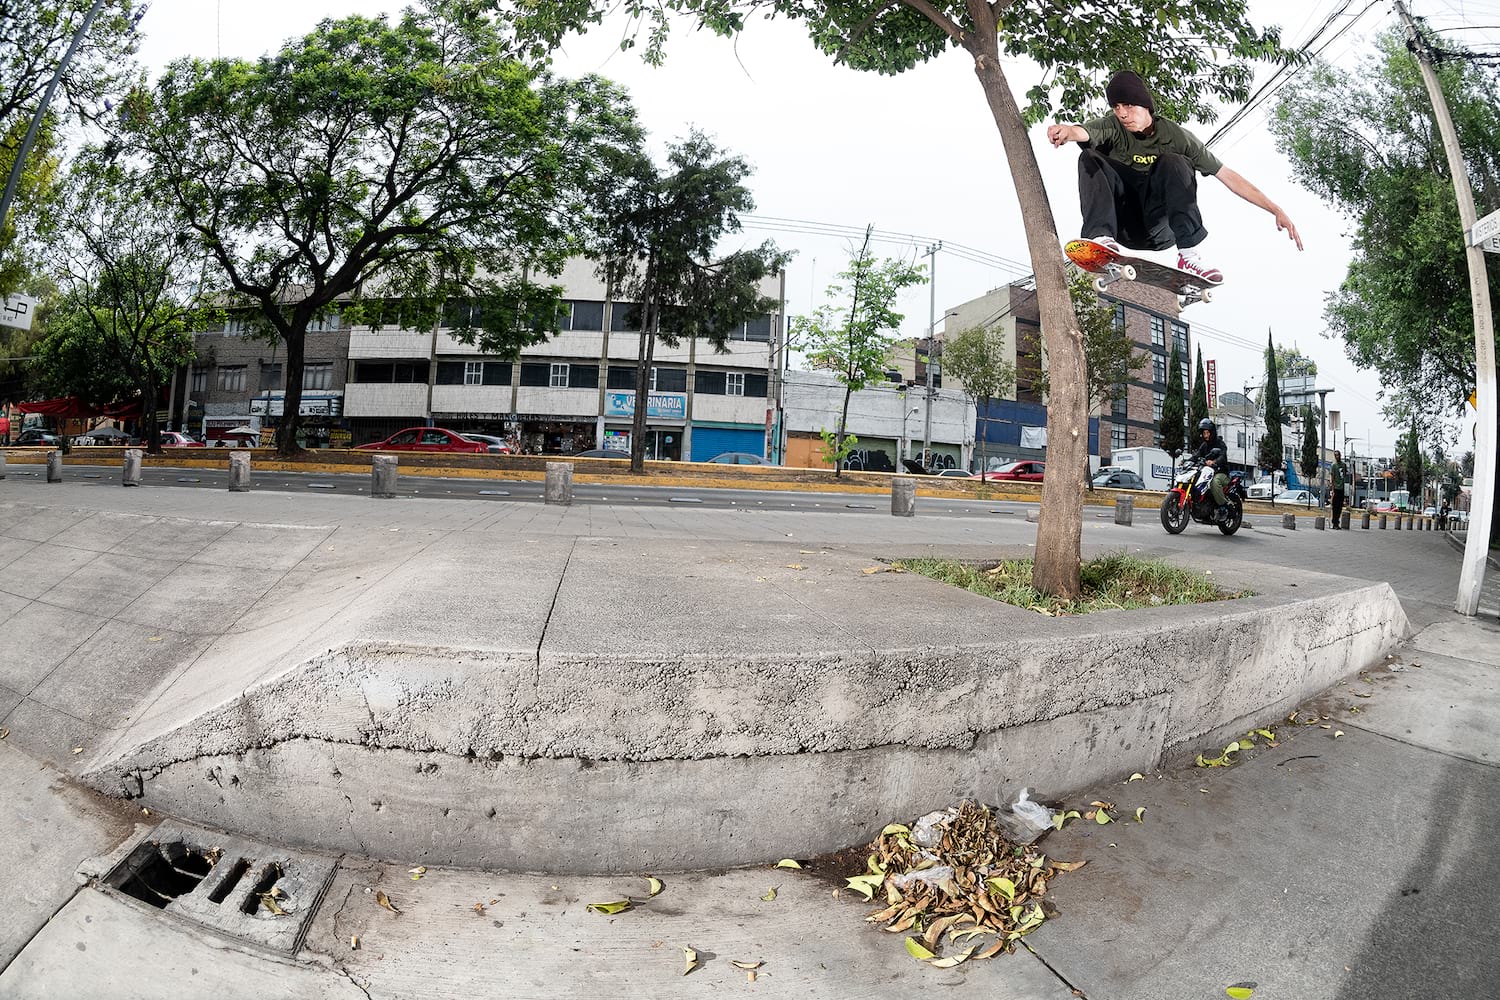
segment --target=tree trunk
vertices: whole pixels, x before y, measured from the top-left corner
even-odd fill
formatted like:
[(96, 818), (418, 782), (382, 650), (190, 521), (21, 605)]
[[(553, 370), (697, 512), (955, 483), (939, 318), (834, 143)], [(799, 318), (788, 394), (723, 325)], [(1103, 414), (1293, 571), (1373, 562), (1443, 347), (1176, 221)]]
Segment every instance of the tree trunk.
[(840, 418), (835, 439), (835, 478), (840, 478), (844, 465), (843, 444), (846, 431), (848, 410), (852, 394), (852, 385), (846, 382), (846, 389)]
[(655, 335), (659, 321), (659, 312), (656, 303), (654, 259), (647, 262), (647, 273), (642, 288), (639, 344), (634, 408), (632, 416), (631, 455), (630, 471), (634, 474), (644, 474), (645, 435), (649, 404), (649, 378), (654, 352)]
[(282, 457), (293, 457), (301, 450), (297, 443), (297, 433), (300, 423), (300, 412), (305, 354), (305, 324), (301, 329), (280, 331), (286, 346), (286, 361), (283, 412), (276, 436), (278, 455)]
[(1042, 334), (1049, 365), (1047, 475), (1044, 479), (1032, 585), (1046, 594), (1070, 600), (1079, 594), (1082, 514), (1082, 487), (1077, 474), (1087, 460), (1087, 387), (1083, 336), (1072, 306), (1055, 222), (1029, 137), (999, 62), (995, 19), (987, 4), (973, 0), (967, 6), (975, 21), (975, 36), (968, 41), (975, 56), (975, 69), (1001, 137), (1020, 204), (1028, 248), (1035, 275)]

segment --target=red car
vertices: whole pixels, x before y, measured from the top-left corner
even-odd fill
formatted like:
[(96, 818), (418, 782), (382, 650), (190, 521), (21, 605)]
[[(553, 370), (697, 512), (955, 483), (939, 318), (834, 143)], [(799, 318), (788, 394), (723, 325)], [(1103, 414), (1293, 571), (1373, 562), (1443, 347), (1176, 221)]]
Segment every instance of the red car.
[(1045, 463), (1040, 461), (1018, 461), (1003, 466), (995, 471), (986, 473), (985, 478), (991, 480), (1003, 480), (1041, 482), (1044, 477)]
[(206, 447), (205, 443), (181, 432), (171, 431), (161, 431), (160, 436), (160, 442), (163, 447)]
[(485, 443), (468, 440), (457, 432), (435, 427), (415, 427), (402, 430), (381, 441), (357, 446), (356, 450), (443, 452), (450, 453), (473, 453), (484, 454), (488, 452), (488, 447)]

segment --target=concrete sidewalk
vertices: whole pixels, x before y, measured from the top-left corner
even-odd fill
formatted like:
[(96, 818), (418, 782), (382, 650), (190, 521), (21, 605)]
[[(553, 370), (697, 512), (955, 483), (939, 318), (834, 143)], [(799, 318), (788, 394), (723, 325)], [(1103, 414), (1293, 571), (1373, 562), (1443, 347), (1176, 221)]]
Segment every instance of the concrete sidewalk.
[[(181, 651), (238, 623), (279, 629), (286, 620), (270, 612), (279, 588), (312, 586), (304, 616), (333, 615), (366, 586), (366, 570), (455, 533), (562, 552), (576, 539), (672, 543), (682, 555), (683, 572), (736, 546), (771, 547), (791, 561), (951, 552), (965, 557), (1026, 550), (1035, 529), (1020, 518), (907, 520), (867, 515), (505, 505), (162, 490), (114, 491), (30, 483), (0, 490), (0, 504), (51, 501), (75, 513), (27, 516), (0, 543), (0, 650), (31, 649), (0, 664), (31, 691), (49, 682), (79, 698), (78, 713), (21, 718), (33, 745), (0, 742), (0, 784), (22, 836), (0, 837), (0, 898), (24, 901), (0, 910), (0, 997), (275, 997), (572, 996), (589, 993), (686, 997), (721, 988), (815, 997), (909, 996), (939, 985), (962, 996), (1008, 999), (1222, 997), (1225, 985), (1257, 982), (1256, 998), (1487, 996), (1500, 975), (1491, 941), (1500, 872), (1484, 838), (1484, 806), (1496, 788), (1500, 631), (1490, 622), (1463, 622), (1442, 606), (1456, 585), (1458, 556), (1434, 534), (1248, 531), (1232, 539), (1194, 530), (1170, 538), (1153, 523), (1123, 529), (1099, 520), (1086, 526), (1085, 547), (1216, 559), (1224, 577), (1274, 579), (1286, 561), (1394, 586), (1420, 631), (1383, 670), (1336, 689), (1317, 704), (1331, 728), (1293, 728), (1272, 718), (1281, 743), (1228, 770), (1189, 769), (1078, 794), (1070, 804), (1113, 800), (1121, 822), (1100, 828), (1076, 822), (1046, 842), (1049, 853), (1091, 864), (1053, 883), (1060, 914), (1029, 939), (1036, 951), (941, 971), (915, 963), (894, 936), (864, 924), (865, 906), (808, 875), (762, 868), (668, 877), (663, 895), (616, 917), (585, 912), (584, 903), (646, 894), (634, 878), (521, 876), (435, 869), (412, 881), (407, 862), (344, 857), (297, 956), (267, 952), (94, 887), (79, 889), (73, 871), (127, 839), (133, 824), (159, 821), (72, 786), (59, 772), (91, 753), (72, 754), (103, 723), (118, 727), (122, 692), (155, 687), (167, 638)], [(219, 611), (205, 618), (162, 599), (148, 616), (97, 614), (110, 594), (147, 592), (156, 578), (134, 568), (186, 558), (215, 569), (196, 577)], [(696, 948), (704, 967), (682, 977), (682, 946)], [(46, 639), (83, 628), (96, 626), (66, 649)], [(752, 984), (729, 960), (764, 961)], [(375, 904), (377, 888), (404, 910), (399, 916)], [(121, 662), (121, 670), (95, 677), (98, 662)], [(622, 830), (651, 817), (620, 816)]]

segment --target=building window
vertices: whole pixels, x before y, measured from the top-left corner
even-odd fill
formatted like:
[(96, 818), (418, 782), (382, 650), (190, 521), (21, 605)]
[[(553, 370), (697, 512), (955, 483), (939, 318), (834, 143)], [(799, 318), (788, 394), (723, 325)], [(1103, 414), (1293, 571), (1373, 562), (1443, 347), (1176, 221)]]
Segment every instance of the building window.
[(240, 392), (245, 389), (245, 365), (237, 366), (222, 366), (218, 368), (218, 387), (219, 391)]
[(611, 332), (626, 332), (639, 331), (641, 327), (640, 304), (624, 302), (616, 302), (612, 305), (610, 326)]
[(1165, 322), (1163, 318), (1158, 316), (1151, 316), (1151, 342), (1153, 346), (1161, 347), (1165, 347)]
[(600, 331), (603, 327), (603, 301), (572, 300), (563, 302), (565, 309), (561, 326), (563, 330)]
[(464, 362), (463, 385), (479, 385), (483, 384), (483, 372), (484, 366), (483, 362), (473, 361)]
[(565, 363), (552, 363), (550, 367), (550, 380), (549, 384), (551, 388), (567, 388), (569, 385), (569, 364)]
[(726, 373), (725, 380), (725, 394), (732, 396), (743, 396), (745, 393), (745, 374), (741, 372)]
[(1165, 394), (1160, 392), (1155, 392), (1153, 395), (1153, 420), (1159, 423), (1162, 417)]
[(279, 362), (275, 364), (262, 364), (260, 372), (260, 390), (264, 391), (280, 388), (282, 377), (282, 366)]
[(751, 319), (745, 323), (736, 326), (728, 339), (752, 342), (769, 342), (771, 337), (773, 318), (769, 313)]
[(1113, 320), (1114, 328), (1117, 333), (1123, 333), (1126, 328), (1126, 315), (1124, 303), (1116, 303), (1113, 312)]
[(341, 329), (341, 315), (336, 311), (332, 310), (314, 318), (307, 326), (307, 332), (311, 333), (318, 332), (334, 332)]
[(1236, 447), (1242, 449), (1246, 448), (1246, 434), (1243, 430), (1236, 433)]
[(1114, 387), (1112, 399), (1112, 414), (1119, 417), (1125, 417), (1128, 411), (1128, 400), (1127, 389), (1125, 385), (1121, 384)]
[(652, 366), (649, 373), (648, 391), (653, 392), (657, 391), (658, 373), (658, 367)]
[(1127, 446), (1126, 427), (1121, 424), (1111, 424), (1111, 445), (1112, 451), (1115, 450), (1123, 449)]
[(1172, 325), (1173, 339), (1174, 344), (1183, 358), (1188, 358), (1188, 328), (1185, 324), (1174, 321)]
[(1153, 382), (1160, 384), (1164, 384), (1167, 380), (1167, 359), (1161, 355), (1152, 355), (1153, 373)]
[(201, 393), (207, 391), (208, 377), (208, 370), (204, 368), (193, 368), (191, 375), (191, 381), (190, 392)]
[(1186, 353), (1184, 351), (1180, 365), (1180, 369), (1183, 387), (1185, 392), (1189, 391), (1191, 384), (1191, 375)]
[(303, 390), (328, 390), (332, 388), (333, 380), (333, 363), (306, 364), (303, 371)]

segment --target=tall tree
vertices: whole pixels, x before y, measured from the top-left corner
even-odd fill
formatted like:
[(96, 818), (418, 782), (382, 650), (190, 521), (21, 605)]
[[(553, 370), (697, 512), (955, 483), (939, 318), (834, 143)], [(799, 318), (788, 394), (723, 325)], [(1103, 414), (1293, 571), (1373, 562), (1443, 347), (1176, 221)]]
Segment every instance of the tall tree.
[(870, 253), (868, 231), (866, 240), (845, 271), (839, 275), (843, 282), (829, 285), (825, 295), (835, 301), (822, 303), (812, 315), (792, 317), (790, 335), (806, 344), (806, 354), (811, 364), (832, 371), (845, 389), (839, 421), (834, 435), (835, 475), (840, 476), (843, 468), (849, 404), (853, 393), (882, 377), (894, 340), (894, 335), (904, 317), (892, 308), (900, 289), (923, 282), (926, 269), (899, 261), (877, 259)]
[(1283, 419), (1279, 396), (1279, 374), (1275, 346), (1268, 331), (1268, 346), (1265, 354), (1266, 364), (1266, 381), (1262, 396), (1264, 410), (1265, 430), (1258, 447), (1258, 465), (1263, 469), (1274, 474), (1284, 466), (1282, 430)]
[(1184, 423), (1184, 387), (1182, 381), (1180, 355), (1175, 341), (1170, 354), (1167, 386), (1158, 427), (1158, 438), (1162, 449), (1175, 459), (1184, 451), (1186, 443)]
[(1278, 346), (1276, 350), (1278, 370), (1281, 378), (1313, 377), (1317, 375), (1318, 369), (1316, 362), (1302, 353), (1298, 348)]
[(1197, 350), (1194, 378), (1190, 396), (1188, 418), (1189, 427), (1196, 429), (1200, 421), (1209, 417), (1211, 402), (1208, 398), (1206, 378), (1201, 346)]
[(149, 89), (136, 90), (122, 117), (123, 140), (149, 158), (152, 174), (216, 266), (230, 293), (256, 310), (262, 326), (286, 344), (284, 416), (277, 432), (281, 453), (295, 452), (307, 326), (344, 303), (355, 322), (381, 306), (379, 299), (402, 298), (404, 319), (419, 330), (436, 325), (444, 300), (463, 300), (459, 334), (480, 341), (488, 352), (512, 355), (558, 330), (559, 288), (536, 283), (534, 273), (557, 274), (566, 258), (581, 248), (591, 192), (611, 183), (608, 155), (638, 145), (639, 131), (624, 93), (598, 77), (566, 82), (535, 73), (519, 61), (508, 32), (461, 0), (427, 0), (395, 20), (354, 16), (326, 22), (261, 60), (178, 61)]
[(171, 207), (150, 200), (148, 184), (139, 171), (102, 159), (91, 149), (76, 161), (67, 184), (66, 211), (52, 250), (66, 305), (77, 321), (89, 326), (100, 350), (92, 362), (115, 370), (129, 381), (142, 402), (145, 439), (150, 452), (160, 452), (160, 429), (157, 419), (160, 391), (178, 367), (194, 357), (192, 331), (203, 327), (217, 311), (201, 308), (195, 299), (200, 257), (191, 238), (176, 229)]
[[(848, 0), (815, 4), (789, 0), (626, 0), (624, 10), (647, 27), (646, 58), (661, 60), (671, 13), (681, 12), (720, 35), (738, 34), (755, 14), (772, 13), (803, 20), (816, 47), (853, 69), (890, 74), (905, 72), (952, 49), (961, 50), (971, 63), (1003, 145), (1019, 202), (1036, 284), (1041, 324), (1054, 386), (1048, 397), (1048, 463), (1065, 473), (1044, 480), (1033, 583), (1045, 593), (1071, 598), (1079, 592), (1082, 515), (1081, 471), (1086, 468), (1088, 404), (1082, 334), (1071, 304), (1056, 226), (1027, 128), (1054, 110), (1080, 118), (1084, 109), (1102, 109), (1102, 75), (1126, 66), (1153, 80), (1162, 114), (1181, 120), (1213, 120), (1217, 103), (1242, 101), (1252, 79), (1251, 60), (1283, 56), (1276, 30), (1259, 31), (1247, 23), (1245, 0), (1164, 7), (1139, 0), (1063, 8), (1034, 0), (966, 0), (935, 4), (927, 0)], [(599, 21), (618, 6), (609, 0), (548, 0), (527, 5), (520, 24), (540, 54), (556, 47), (566, 31)], [(1019, 58), (1042, 66), (1045, 82), (1028, 90), (1025, 110), (1016, 103), (1001, 57)], [(637, 39), (628, 34), (622, 45), (633, 46)]]
[(1412, 494), (1412, 502), (1420, 505), (1423, 476), (1423, 460), (1418, 429), (1414, 424), (1398, 441), (1396, 458), (1405, 487)]
[(644, 151), (616, 150), (609, 157), (620, 184), (603, 188), (598, 202), (600, 273), (616, 299), (631, 303), (640, 330), (631, 444), (631, 470), (643, 473), (649, 398), (649, 378), (657, 342), (676, 348), (683, 338), (702, 338), (722, 352), (734, 327), (775, 307), (775, 301), (761, 294), (760, 282), (783, 268), (787, 259), (771, 242), (725, 254), (715, 253), (725, 236), (740, 231), (739, 214), (753, 210), (755, 204), (744, 182), (752, 170), (744, 158), (729, 155), (696, 130), (684, 140), (668, 147), (666, 168), (658, 167)]
[(987, 426), (991, 401), (1008, 395), (1015, 389), (1016, 367), (1008, 358), (1002, 331), (994, 327), (979, 326), (965, 329), (943, 347), (944, 372), (953, 381), (961, 385), (979, 408), (980, 427), (978, 436), (979, 466), (982, 478), (987, 467)]
[[(0, 297), (17, 290), (30, 269), (22, 250), (38, 250), (44, 230), (43, 212), (50, 205), (57, 176), (56, 148), (58, 131), (67, 121), (92, 118), (104, 110), (105, 96), (117, 86), (128, 68), (126, 58), (135, 47), (134, 28), (143, 6), (134, 0), (106, 0), (58, 80), (58, 86), (26, 162), (14, 201), (0, 233)], [(33, 118), (94, 0), (0, 0), (0, 125), (0, 189), (6, 184)]]
[(1321, 457), (1318, 433), (1319, 412), (1314, 406), (1305, 406), (1301, 415), (1303, 426), (1302, 444), (1299, 460), (1299, 468), (1307, 482), (1311, 485), (1318, 474), (1321, 463)]

